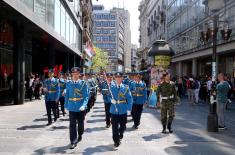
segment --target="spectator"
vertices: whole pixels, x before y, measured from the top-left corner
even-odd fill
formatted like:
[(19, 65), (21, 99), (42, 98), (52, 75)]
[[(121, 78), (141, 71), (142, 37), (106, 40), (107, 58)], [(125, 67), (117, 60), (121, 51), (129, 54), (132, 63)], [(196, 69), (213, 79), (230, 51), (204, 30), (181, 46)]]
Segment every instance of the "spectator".
[(194, 99), (195, 95), (194, 97), (195, 93), (194, 94), (195, 90), (195, 82), (193, 78), (191, 76), (187, 81), (187, 86), (188, 96), (189, 104), (194, 105)]
[(227, 95), (230, 89), (229, 83), (223, 78), (225, 78), (223, 73), (220, 73), (218, 76), (219, 83), (216, 88), (217, 92), (216, 99), (217, 100), (216, 105), (218, 120), (219, 129), (225, 129), (225, 123), (224, 112), (227, 101)]
[(207, 81), (207, 90), (208, 98), (210, 98), (211, 87), (212, 85), (212, 80), (210, 76)]
[(196, 88), (194, 90), (195, 102), (197, 105), (199, 101), (199, 94), (200, 86), (201, 88), (200, 82), (198, 78), (196, 78), (194, 82), (195, 82), (194, 88)]
[(177, 93), (180, 98), (182, 98), (183, 94), (183, 82), (182, 78), (178, 78), (177, 82), (176, 80)]

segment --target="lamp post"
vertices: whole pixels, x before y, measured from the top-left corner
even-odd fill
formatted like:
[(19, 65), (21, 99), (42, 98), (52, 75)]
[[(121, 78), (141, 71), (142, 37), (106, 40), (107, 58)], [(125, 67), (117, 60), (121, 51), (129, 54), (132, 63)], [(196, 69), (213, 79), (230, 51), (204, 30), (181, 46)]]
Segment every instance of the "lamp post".
[[(212, 41), (212, 83), (211, 98), (210, 96), (211, 101), (210, 108), (210, 112), (208, 116), (207, 123), (207, 128), (208, 132), (218, 132), (218, 120), (216, 112), (216, 106), (215, 102), (216, 96), (216, 82), (217, 68), (216, 64), (217, 60), (216, 61), (217, 49), (217, 36), (219, 28), (218, 26), (219, 20), (219, 16), (217, 13), (219, 10), (225, 6), (224, 0), (205, 0), (204, 2), (206, 3), (212, 13), (214, 13), (212, 24), (212, 27), (207, 29), (207, 31), (202, 31), (201, 34), (201, 39), (205, 42), (207, 42), (211, 37)], [(228, 24), (226, 22), (222, 21), (222, 22), (227, 24), (225, 28), (224, 26), (222, 31), (221, 29), (221, 34), (224, 40), (228, 40), (231, 34), (232, 30), (228, 28)]]

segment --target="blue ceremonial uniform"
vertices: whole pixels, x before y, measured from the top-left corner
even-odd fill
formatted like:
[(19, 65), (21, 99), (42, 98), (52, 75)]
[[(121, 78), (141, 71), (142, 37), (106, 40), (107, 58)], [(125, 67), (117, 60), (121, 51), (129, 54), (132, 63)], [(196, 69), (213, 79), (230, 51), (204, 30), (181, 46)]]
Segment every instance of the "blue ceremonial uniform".
[[(64, 110), (65, 97), (63, 95), (64, 91), (66, 88), (66, 82), (68, 81), (62, 78), (59, 79), (60, 87), (60, 98), (59, 99), (61, 107), (61, 110), (63, 114), (64, 117), (65, 115), (65, 108)], [(59, 108), (58, 110), (58, 114), (57, 114), (59, 117)]]
[(111, 122), (110, 119), (111, 121), (111, 115), (110, 110), (112, 95), (111, 97), (110, 89), (108, 85), (107, 81), (103, 81), (101, 84), (100, 89), (101, 89), (101, 93), (103, 96), (103, 98), (105, 106), (106, 122), (106, 127), (108, 128), (110, 126)]
[[(111, 87), (111, 91), (113, 95), (113, 99), (115, 103), (112, 103), (110, 109), (110, 111), (112, 119), (111, 118), (112, 123), (113, 139), (116, 147), (120, 145), (120, 139), (122, 139), (124, 131), (126, 127), (127, 119), (127, 110), (132, 106), (132, 102), (133, 102), (131, 93), (128, 86), (121, 83), (119, 87), (116, 82), (112, 82)], [(118, 75), (117, 72), (116, 75)]]
[(134, 86), (135, 94), (133, 96), (134, 100), (132, 108), (132, 115), (134, 122), (134, 127), (137, 128), (138, 128), (138, 127), (140, 123), (141, 115), (143, 110), (143, 106), (147, 101), (147, 89), (146, 84), (142, 81), (139, 82), (135, 81)]
[(51, 114), (51, 110), (52, 110), (54, 117), (54, 121), (58, 120), (57, 119), (56, 111), (57, 103), (59, 99), (60, 93), (60, 88), (58, 79), (54, 78), (49, 78), (44, 81), (44, 85), (43, 86), (45, 90), (46, 88), (45, 96), (45, 100), (47, 113), (48, 119), (48, 124), (49, 126), (52, 122)]
[(95, 98), (94, 100), (95, 92), (95, 84), (93, 80), (91, 79), (89, 79), (85, 82), (87, 82), (89, 94), (89, 100), (87, 106), (87, 112), (91, 111), (90, 110), (94, 105)]
[(44, 83), (44, 88), (48, 89), (47, 90), (46, 94), (45, 95), (45, 100), (48, 101), (58, 101), (60, 94), (60, 88), (58, 79), (54, 78), (49, 78), (45, 80)]
[(110, 91), (108, 85), (106, 81), (103, 81), (101, 84), (100, 88), (101, 90), (101, 94), (103, 95), (103, 99), (105, 104), (110, 104), (111, 102), (111, 96)]
[(82, 80), (78, 80), (78, 82), (74, 83), (74, 81), (69, 81), (66, 85), (65, 105), (65, 107), (68, 111), (79, 112), (81, 111), (79, 110), (81, 107), (82, 106), (86, 107), (87, 105), (89, 96), (88, 91), (88, 87), (86, 82)]
[[(71, 81), (67, 82), (66, 87), (65, 103), (65, 107), (69, 112), (70, 128), (70, 140), (72, 145), (76, 145), (76, 143), (82, 139), (82, 136), (84, 132), (84, 124), (85, 116), (86, 112), (85, 109), (87, 105), (89, 97), (87, 83), (83, 80), (79, 80), (75, 82), (73, 81)], [(78, 133), (79, 137), (77, 135)], [(78, 125), (78, 129), (77, 127)]]
[[(111, 89), (113, 96), (114, 100), (118, 103), (116, 105), (112, 104), (110, 110), (111, 114), (116, 114), (120, 115), (123, 114), (127, 114), (127, 110), (132, 106), (133, 100), (131, 93), (128, 86), (127, 86), (123, 84), (120, 85), (120, 89), (114, 81), (111, 85)], [(117, 107), (117, 111), (115, 110)]]

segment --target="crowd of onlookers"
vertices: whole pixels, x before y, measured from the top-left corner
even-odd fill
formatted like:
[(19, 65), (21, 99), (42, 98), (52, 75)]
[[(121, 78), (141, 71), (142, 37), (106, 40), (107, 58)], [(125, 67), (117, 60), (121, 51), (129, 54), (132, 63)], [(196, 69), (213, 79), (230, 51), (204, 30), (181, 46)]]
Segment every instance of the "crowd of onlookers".
[[(192, 76), (187, 76), (176, 78), (173, 79), (175, 83), (178, 94), (178, 95), (181, 99), (183, 96), (187, 96), (190, 105), (193, 105), (201, 103), (209, 103), (210, 97), (210, 93), (213, 86), (212, 79), (210, 76), (206, 76), (195, 77), (191, 75)], [(230, 86), (230, 89), (227, 95), (228, 99), (228, 103), (231, 103), (231, 98), (233, 94), (235, 97), (235, 92), (233, 87), (233, 83), (230, 76), (225, 74), (224, 79), (228, 82)], [(227, 104), (226, 107), (227, 109)]]

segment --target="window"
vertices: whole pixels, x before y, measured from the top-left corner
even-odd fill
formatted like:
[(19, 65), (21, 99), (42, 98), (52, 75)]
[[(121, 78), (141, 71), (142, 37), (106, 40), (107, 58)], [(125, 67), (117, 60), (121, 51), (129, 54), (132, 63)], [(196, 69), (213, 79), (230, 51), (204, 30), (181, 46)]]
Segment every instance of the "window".
[(109, 32), (109, 30), (105, 29), (103, 30), (103, 34), (108, 34)]
[[(63, 5), (61, 5), (61, 36), (65, 38), (65, 26), (66, 22), (65, 17), (65, 10)], [(56, 16), (57, 16), (57, 15), (56, 14)]]
[(96, 30), (96, 34), (101, 34), (101, 30)]
[(109, 25), (110, 24), (106, 21), (103, 21), (102, 23), (102, 27), (108, 27)]
[(55, 27), (54, 27), (56, 32), (60, 34), (60, 30), (61, 24), (60, 22), (62, 21), (60, 20), (61, 18), (60, 14), (61, 16), (60, 11), (60, 0), (55, 0), (55, 4), (54, 19)]
[(114, 15), (110, 15), (110, 18), (113, 20), (117, 19), (116, 18), (116, 16)]
[(116, 37), (114, 36), (109, 36), (109, 41), (113, 41), (112, 42), (116, 41)]
[(73, 29), (74, 27), (73, 26), (74, 24), (72, 19), (70, 19), (70, 44), (74, 43), (73, 42), (73, 37), (74, 39), (73, 34), (74, 36)]
[(55, 7), (54, 9), (55, 4), (55, 0), (49, 0), (51, 1), (47, 1), (47, 22), (50, 26), (54, 27), (54, 17)]
[(96, 26), (98, 27), (102, 27), (101, 23), (102, 24), (103, 23), (99, 22), (96, 22)]
[(116, 25), (114, 21), (111, 21), (110, 23), (110, 27), (115, 27), (115, 25)]
[(116, 30), (110, 30), (110, 34), (116, 34)]
[(34, 11), (39, 17), (40, 18), (45, 21), (45, 16), (46, 18), (45, 14), (46, 16), (46, 1), (44, 0), (35, 0), (34, 3)]
[(33, 0), (22, 0), (24, 4), (25, 3), (32, 11), (34, 6), (33, 2), (34, 4)]
[(66, 40), (69, 41), (70, 39), (70, 18), (68, 13), (66, 11)]

